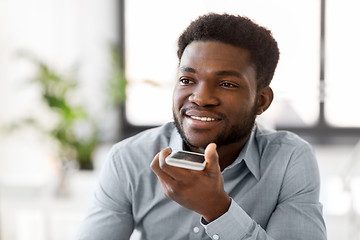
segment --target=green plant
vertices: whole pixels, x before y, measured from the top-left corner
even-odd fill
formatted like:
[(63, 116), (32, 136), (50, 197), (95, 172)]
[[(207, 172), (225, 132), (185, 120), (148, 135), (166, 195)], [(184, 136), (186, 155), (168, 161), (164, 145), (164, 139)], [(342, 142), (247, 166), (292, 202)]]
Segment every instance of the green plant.
[(80, 169), (93, 169), (93, 154), (99, 142), (98, 127), (95, 120), (89, 116), (84, 107), (80, 105), (76, 105), (71, 102), (71, 96), (77, 88), (77, 82), (74, 77), (62, 75), (57, 72), (47, 64), (29, 55), (25, 55), (34, 63), (37, 68), (37, 74), (31, 81), (41, 87), (41, 96), (47, 107), (56, 117), (56, 122), (51, 129), (42, 129), (39, 123), (37, 125), (37, 120), (33, 118), (27, 120), (26, 122), (31, 123), (57, 141), (58, 145), (58, 158), (64, 163), (70, 160), (76, 160)]
[(112, 105), (117, 106), (120, 104), (124, 104), (126, 100), (126, 89), (128, 84), (125, 73), (123, 58), (118, 47), (116, 45), (112, 45), (110, 48), (111, 62), (112, 66), (112, 70), (109, 81), (108, 88), (108, 93), (110, 101)]
[(110, 44), (109, 49), (110, 62), (111, 66), (108, 79), (105, 90), (107, 95), (107, 102), (108, 112), (115, 113), (116, 115), (111, 114), (111, 118), (116, 120), (117, 125), (112, 127), (115, 132), (110, 141), (114, 141), (116, 142), (123, 139), (126, 126), (126, 112), (125, 108), (127, 96), (127, 91), (128, 83), (125, 72), (124, 55), (123, 57), (122, 50), (115, 44)]

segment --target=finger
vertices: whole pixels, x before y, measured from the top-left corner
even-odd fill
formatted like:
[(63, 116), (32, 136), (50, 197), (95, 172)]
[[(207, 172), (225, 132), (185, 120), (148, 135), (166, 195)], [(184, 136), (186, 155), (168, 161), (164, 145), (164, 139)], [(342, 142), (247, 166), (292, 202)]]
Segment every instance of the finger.
[(175, 183), (176, 185), (176, 180), (174, 179), (169, 175), (161, 169), (159, 161), (161, 160), (159, 159), (164, 157), (165, 156), (161, 154), (164, 154), (166, 155), (168, 151), (167, 149), (164, 153), (161, 153), (164, 151), (159, 152), (154, 158), (150, 165), (152, 170), (156, 174), (158, 179), (161, 184), (164, 191), (165, 195), (169, 197), (171, 196), (173, 192), (173, 187)]
[(207, 169), (219, 170), (219, 159), (218, 154), (216, 149), (217, 147), (215, 143), (209, 143), (205, 150), (205, 159), (207, 163)]
[(165, 161), (166, 157), (170, 155), (172, 151), (173, 150), (169, 147), (166, 148), (161, 151), (160, 150), (159, 157), (159, 165), (160, 167), (163, 171), (166, 170), (167, 164)]
[(189, 172), (189, 170), (187, 170), (167, 164), (165, 159), (169, 156), (172, 152), (171, 148), (166, 148), (159, 153), (159, 167), (161, 170), (161, 171), (165, 173), (170, 177), (175, 180), (180, 181), (184, 176), (184, 174), (188, 174)]
[[(174, 179), (164, 171), (163, 170), (161, 166), (161, 164), (166, 164), (165, 161), (166, 156), (168, 156), (171, 152), (171, 148), (169, 153), (169, 150), (165, 149), (164, 149), (155, 156), (150, 165), (150, 166), (153, 171), (157, 176), (161, 182), (165, 181), (174, 181)], [(159, 159), (163, 159), (163, 163), (160, 163), (162, 160)]]
[(158, 159), (158, 168), (159, 168), (156, 173), (157, 175), (163, 177), (165, 180), (164, 172), (167, 176), (166, 180), (167, 179), (171, 178), (173, 180), (179, 183), (184, 183), (186, 179), (190, 179), (186, 176), (189, 176), (190, 171), (199, 172), (194, 170), (186, 169), (180, 167), (174, 166), (167, 164), (165, 159), (169, 156), (172, 152), (171, 148), (167, 148), (162, 150), (159, 154)]
[(158, 171), (159, 167), (159, 157), (160, 153), (161, 152), (157, 153), (155, 157), (153, 159), (150, 165), (151, 169), (155, 172)]

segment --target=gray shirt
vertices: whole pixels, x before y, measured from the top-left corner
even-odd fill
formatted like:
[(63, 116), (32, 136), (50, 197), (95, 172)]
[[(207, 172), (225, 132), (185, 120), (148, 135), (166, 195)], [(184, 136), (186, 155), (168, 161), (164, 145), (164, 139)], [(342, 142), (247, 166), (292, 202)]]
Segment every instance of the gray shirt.
[(235, 161), (222, 172), (224, 180), (224, 188), (232, 199), (229, 210), (219, 218), (207, 224), (202, 221), (199, 214), (183, 207), (165, 196), (160, 183), (150, 167), (150, 162), (159, 151), (169, 146), (173, 149), (182, 149), (183, 142), (172, 122), (160, 127), (146, 131), (123, 141), (113, 146), (102, 169), (92, 206), (80, 230), (78, 239), (95, 240), (129, 239), (134, 228), (140, 231), (143, 239), (155, 240), (206, 239), (234, 240), (239, 239), (311, 240), (326, 240), (326, 231), (322, 213), (322, 207), (319, 201), (319, 174), (316, 160), (309, 144), (294, 134), (287, 132), (271, 131), (256, 124), (249, 140)]

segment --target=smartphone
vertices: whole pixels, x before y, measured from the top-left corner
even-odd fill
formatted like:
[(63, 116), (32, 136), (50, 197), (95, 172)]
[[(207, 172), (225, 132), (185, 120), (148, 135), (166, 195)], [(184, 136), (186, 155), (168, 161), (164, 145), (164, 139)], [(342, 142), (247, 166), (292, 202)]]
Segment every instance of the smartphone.
[(181, 151), (173, 151), (165, 160), (167, 164), (178, 167), (195, 170), (200, 170), (200, 171), (204, 169), (206, 164), (205, 158), (203, 154), (179, 150)]

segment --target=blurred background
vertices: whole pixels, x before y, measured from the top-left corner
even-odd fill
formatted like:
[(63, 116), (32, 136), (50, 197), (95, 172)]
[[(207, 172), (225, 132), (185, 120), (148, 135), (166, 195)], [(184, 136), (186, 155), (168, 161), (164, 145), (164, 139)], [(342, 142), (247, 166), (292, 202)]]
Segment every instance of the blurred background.
[(37, 240), (74, 239), (76, 232), (90, 202), (98, 173), (109, 149), (114, 143), (147, 128), (157, 126), (172, 119), (171, 108), (172, 89), (177, 67), (176, 40), (189, 22), (204, 13), (213, 12), (245, 15), (272, 30), (274, 37), (278, 41), (281, 53), (280, 61), (272, 84), (275, 94), (275, 99), (271, 107), (259, 120), (273, 128), (290, 130), (300, 135), (313, 145), (318, 158), (322, 182), (321, 197), (330, 240), (351, 240), (360, 239), (360, 165), (360, 114), (357, 108), (360, 79), (357, 69), (359, 64), (360, 46), (359, 14), (360, 2), (356, 0), (303, 0), (299, 1), (269, 0), (187, 0), (177, 1), (155, 0), (0, 0), (0, 240)]

